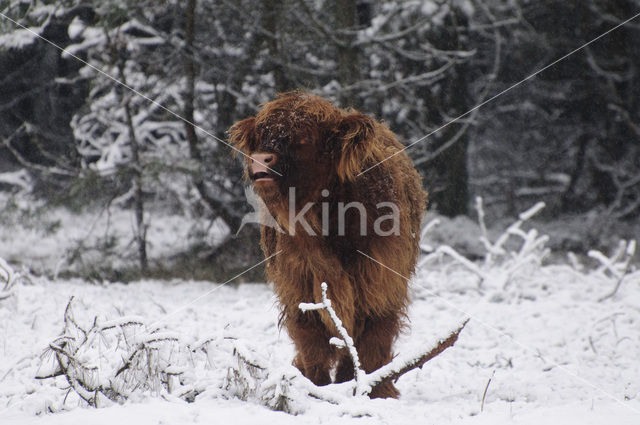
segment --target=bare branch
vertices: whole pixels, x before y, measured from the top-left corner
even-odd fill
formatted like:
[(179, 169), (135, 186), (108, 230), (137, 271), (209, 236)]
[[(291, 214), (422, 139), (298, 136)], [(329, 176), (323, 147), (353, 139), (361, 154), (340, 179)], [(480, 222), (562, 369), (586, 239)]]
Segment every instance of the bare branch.
[(334, 36), (335, 31), (325, 25), (319, 20), (317, 18), (314, 13), (309, 7), (304, 0), (298, 0), (298, 4), (300, 5), (304, 12), (311, 21), (311, 25), (310, 25), (298, 16), (298, 18), (301, 22), (307, 25), (316, 32), (335, 45), (341, 47), (347, 47), (347, 43), (346, 43), (339, 39)]
[(57, 175), (69, 177), (76, 177), (77, 173), (72, 171), (63, 169), (58, 167), (53, 167), (43, 166), (32, 162), (27, 159), (16, 149), (11, 144), (14, 138), (22, 131), (27, 129), (27, 124), (24, 123), (7, 138), (2, 138), (2, 142), (20, 164), (26, 168), (40, 172), (46, 175)]

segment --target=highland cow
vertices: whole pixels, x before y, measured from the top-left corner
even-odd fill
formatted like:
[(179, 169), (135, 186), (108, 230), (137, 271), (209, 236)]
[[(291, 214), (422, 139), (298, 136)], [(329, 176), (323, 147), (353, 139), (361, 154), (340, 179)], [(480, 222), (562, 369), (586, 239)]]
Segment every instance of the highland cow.
[[(335, 367), (335, 382), (344, 382), (354, 378), (353, 362), (346, 351), (329, 344), (330, 338), (338, 334), (326, 311), (301, 312), (298, 307), (300, 303), (321, 301), (321, 283), (326, 280), (333, 306), (354, 341), (363, 368), (368, 373), (390, 362), (393, 356), (392, 345), (402, 327), (408, 303), (407, 277), (413, 273), (419, 251), (418, 242), (422, 216), (426, 206), (426, 194), (422, 187), (421, 179), (399, 142), (387, 126), (358, 111), (340, 109), (318, 96), (297, 91), (282, 94), (275, 100), (263, 105), (257, 115), (238, 122), (230, 128), (230, 142), (247, 155), (246, 175), (283, 231), (267, 226), (261, 226), (261, 245), (266, 258), (281, 251), (266, 262), (266, 276), (272, 282), (281, 306), (280, 322), (293, 340), (297, 353), (293, 364), (317, 386), (331, 383), (331, 370)], [(385, 382), (372, 390), (370, 397), (398, 397), (398, 392), (391, 382)]]

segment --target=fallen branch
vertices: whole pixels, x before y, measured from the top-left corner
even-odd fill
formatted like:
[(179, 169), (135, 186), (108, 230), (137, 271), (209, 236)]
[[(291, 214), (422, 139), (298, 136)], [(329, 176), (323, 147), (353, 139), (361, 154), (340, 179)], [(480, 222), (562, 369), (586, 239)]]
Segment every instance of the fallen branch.
[[(388, 364), (368, 374), (361, 369), (359, 357), (352, 338), (347, 332), (331, 305), (331, 301), (327, 296), (327, 283), (322, 282), (322, 303), (302, 303), (298, 306), (303, 312), (324, 309), (328, 312), (341, 338), (331, 338), (330, 343), (347, 348), (354, 365), (353, 396), (367, 396), (376, 385), (389, 381), (396, 381), (403, 375), (412, 370), (419, 368), (454, 344), (457, 340), (459, 335), (468, 322), (468, 318), (456, 329), (445, 338), (439, 341), (436, 346), (426, 353), (422, 351), (416, 354), (400, 356)], [(335, 398), (326, 401), (334, 402)]]
[[(447, 337), (441, 340), (427, 353), (419, 352), (414, 355), (400, 356), (387, 365), (369, 374), (362, 374), (359, 379), (360, 388), (368, 389), (361, 394), (355, 392), (355, 380), (321, 386), (316, 386), (308, 379), (302, 376), (299, 370), (292, 366), (284, 368), (270, 368), (269, 361), (242, 344), (236, 344), (234, 355), (239, 363), (229, 371), (225, 390), (244, 400), (254, 400), (274, 410), (297, 414), (306, 410), (306, 403), (297, 403), (305, 398), (342, 406), (347, 409), (353, 405), (354, 396), (359, 397), (366, 396), (376, 384), (391, 380), (396, 380), (406, 373), (423, 365), (454, 344), (468, 320), (462, 324)], [(323, 303), (304, 304), (304, 307), (317, 307)]]
[(440, 340), (437, 345), (427, 352), (414, 356), (400, 356), (390, 363), (367, 375), (367, 383), (372, 386), (388, 381), (393, 380), (395, 383), (400, 377), (408, 372), (417, 368), (422, 368), (423, 365), (440, 354), (448, 348), (453, 346), (457, 340), (461, 332), (469, 321), (468, 317), (460, 326), (444, 339)]

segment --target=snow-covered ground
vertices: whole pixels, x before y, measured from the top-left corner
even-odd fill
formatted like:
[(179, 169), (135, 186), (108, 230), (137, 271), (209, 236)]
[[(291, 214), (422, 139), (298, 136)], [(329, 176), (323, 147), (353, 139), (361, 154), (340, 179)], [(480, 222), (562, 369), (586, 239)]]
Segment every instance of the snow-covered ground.
[[(0, 205), (5, 205), (0, 211), (0, 257), (18, 267), (24, 265), (36, 274), (52, 276), (67, 273), (74, 275), (89, 275), (91, 270), (126, 269), (137, 265), (136, 248), (133, 236), (135, 232), (135, 219), (131, 211), (116, 207), (88, 210), (80, 214), (70, 212), (67, 208), (46, 206), (42, 202), (23, 196), (10, 196), (0, 191)], [(147, 226), (147, 249), (150, 260), (164, 260), (172, 255), (188, 251), (196, 243), (215, 246), (230, 232), (221, 220), (211, 221), (203, 218), (163, 213), (158, 210), (146, 212), (145, 218)]]
[[(598, 269), (540, 264), (544, 241), (538, 234), (522, 232), (526, 249), (517, 244), (483, 262), (468, 264), (452, 250), (442, 249), (424, 260), (411, 285), (413, 301), (409, 312), (410, 328), (395, 345), (398, 354), (429, 347), (467, 317), (472, 318), (454, 346), (426, 364), (423, 369), (409, 372), (396, 382), (401, 394), (400, 400), (351, 399), (338, 405), (308, 397), (294, 398), (296, 415), (270, 410), (256, 397), (240, 397), (230, 378), (238, 366), (232, 347), (244, 347), (272, 370), (291, 373), (292, 345), (287, 335), (277, 327), (278, 308), (270, 287), (263, 284), (223, 285), (211, 282), (175, 281), (146, 281), (97, 285), (81, 280), (65, 280), (36, 277), (16, 283), (0, 302), (0, 424), (179, 424), (244, 423), (465, 424), (640, 424), (640, 271), (629, 268), (615, 296), (602, 300), (619, 282), (605, 266)], [(80, 326), (90, 327), (96, 316), (106, 321), (133, 315), (177, 334), (183, 343), (190, 346), (211, 336), (218, 342), (209, 346), (206, 364), (197, 355), (186, 367), (185, 376), (199, 384), (202, 390), (192, 403), (154, 391), (140, 391), (122, 404), (108, 403), (97, 409), (80, 401), (63, 377), (36, 379), (51, 368), (51, 357), (41, 355), (63, 328), (65, 308), (73, 295), (73, 316)], [(624, 255), (609, 267), (620, 273)]]
[[(67, 390), (65, 380), (36, 380), (44, 347), (60, 333), (65, 304), (74, 295), (82, 312), (114, 318), (124, 314), (142, 316), (154, 322), (216, 287), (210, 282), (144, 282), (98, 286), (79, 281), (58, 281), (36, 280), (33, 285), (16, 286), (12, 297), (0, 303), (0, 423), (9, 424), (135, 423), (139, 424), (236, 423), (438, 423), (491, 424), (510, 423), (600, 423), (640, 424), (640, 303), (638, 279), (625, 285), (614, 299), (601, 303), (596, 300), (606, 289), (594, 278), (586, 278), (565, 267), (540, 268), (523, 286), (500, 297), (500, 293), (476, 290), (469, 275), (459, 277), (458, 285), (434, 271), (422, 273), (414, 286), (414, 301), (410, 312), (411, 330), (397, 343), (397, 352), (415, 348), (441, 335), (468, 312), (472, 318), (455, 346), (425, 365), (424, 369), (408, 373), (397, 382), (403, 396), (398, 400), (357, 401), (352, 405), (336, 406), (312, 400), (302, 401), (308, 410), (297, 416), (274, 412), (258, 404), (225, 397), (217, 387), (200, 394), (192, 404), (150, 396), (99, 410), (67, 401), (62, 412), (46, 413), (61, 408)], [(277, 328), (277, 309), (269, 286), (245, 284), (237, 287), (225, 286), (163, 320), (167, 327), (192, 341), (223, 332), (247, 343), (276, 366), (285, 367), (293, 357), (289, 338)], [(481, 413), (482, 394), (490, 378), (484, 408)]]

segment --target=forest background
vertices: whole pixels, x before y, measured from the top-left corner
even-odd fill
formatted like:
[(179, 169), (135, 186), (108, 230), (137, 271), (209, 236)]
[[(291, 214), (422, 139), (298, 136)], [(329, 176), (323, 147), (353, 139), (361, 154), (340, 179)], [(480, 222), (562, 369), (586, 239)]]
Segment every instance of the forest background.
[[(9, 234), (14, 227), (32, 228), (40, 241), (59, 233), (80, 217), (96, 225), (73, 237), (67, 234), (56, 264), (43, 264), (39, 273), (127, 281), (144, 276), (225, 279), (260, 261), (256, 225), (241, 226), (243, 216), (250, 211), (242, 179), (242, 165), (224, 142), (229, 125), (249, 115), (280, 92), (301, 88), (383, 119), (405, 144), (429, 191), (431, 214), (449, 217), (459, 225), (475, 214), (476, 199), (481, 196), (489, 223), (500, 225), (541, 200), (547, 205), (536, 226), (551, 235), (551, 249), (585, 255), (590, 248), (608, 251), (621, 239), (637, 239), (640, 213), (640, 19), (607, 32), (640, 11), (640, 0), (441, 0), (437, 1), (293, 0), (82, 1), (4, 0), (0, 2), (0, 192), (0, 223)], [(0, 256), (17, 265), (26, 259), (15, 241), (6, 240)], [(473, 259), (473, 248), (452, 244)], [(260, 281), (260, 268), (245, 277)], [(119, 229), (117, 217), (128, 217)]]

